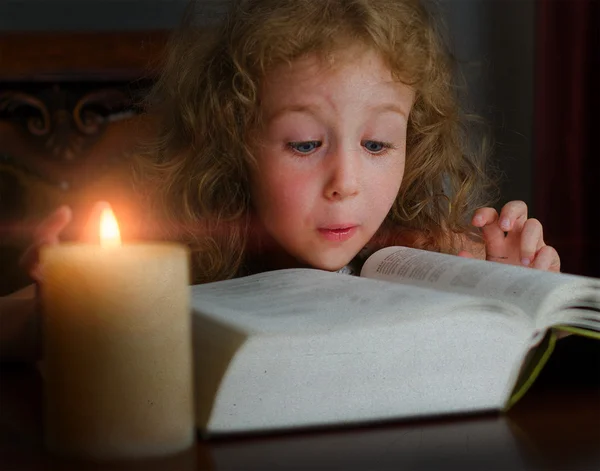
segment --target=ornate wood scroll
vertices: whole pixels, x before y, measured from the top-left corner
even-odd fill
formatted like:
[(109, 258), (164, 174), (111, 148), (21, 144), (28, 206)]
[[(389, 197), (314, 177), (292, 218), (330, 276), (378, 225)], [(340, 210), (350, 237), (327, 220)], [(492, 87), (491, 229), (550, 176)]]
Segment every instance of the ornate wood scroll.
[(4, 222), (0, 245), (10, 244), (20, 246), (25, 244), (35, 222), (23, 225), (23, 221), (37, 221), (63, 203), (78, 209), (76, 217), (81, 218), (95, 200), (107, 200), (119, 205), (118, 196), (131, 186), (128, 181), (129, 157), (136, 151), (148, 130), (136, 105), (139, 101), (138, 95), (125, 85), (100, 88), (76, 87), (65, 89), (62, 84), (48, 86), (39, 83), (36, 89), (0, 89), (0, 191), (0, 221)]
[[(0, 159), (4, 170), (11, 169), (28, 177), (35, 178), (48, 185), (66, 191), (83, 188), (111, 165), (126, 146), (127, 142), (113, 142), (114, 149), (106, 149), (107, 140), (114, 140), (114, 134), (120, 123), (135, 116), (138, 111), (133, 103), (133, 99), (124, 88), (105, 88), (97, 90), (79, 92), (57, 84), (46, 87), (42, 85), (35, 90), (19, 90), (14, 87), (0, 88)], [(99, 149), (109, 152), (104, 155)]]

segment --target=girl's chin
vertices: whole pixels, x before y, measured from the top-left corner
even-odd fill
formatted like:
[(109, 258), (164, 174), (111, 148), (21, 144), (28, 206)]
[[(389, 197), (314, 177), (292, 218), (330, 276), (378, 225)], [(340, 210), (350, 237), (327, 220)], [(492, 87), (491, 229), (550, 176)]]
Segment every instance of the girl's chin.
[(313, 246), (311, 250), (304, 247), (294, 250), (294, 247), (289, 247), (287, 251), (273, 240), (271, 244), (266, 247), (263, 246), (260, 256), (263, 265), (268, 269), (305, 268), (312, 268), (327, 271), (335, 272), (340, 270), (349, 264), (358, 252), (352, 247), (347, 246), (343, 248), (339, 247), (333, 251), (330, 247), (325, 247)]
[(325, 255), (322, 257), (311, 257), (311, 260), (305, 264), (307, 267), (311, 267), (317, 269), (333, 272), (339, 271), (350, 263), (354, 257), (354, 254), (350, 255), (342, 256), (337, 256), (333, 257)]

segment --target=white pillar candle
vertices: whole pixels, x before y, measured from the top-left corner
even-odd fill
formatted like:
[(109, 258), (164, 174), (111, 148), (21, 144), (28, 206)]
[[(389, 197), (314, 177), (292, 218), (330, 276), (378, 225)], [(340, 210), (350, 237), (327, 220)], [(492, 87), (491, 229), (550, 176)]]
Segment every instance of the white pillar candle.
[(189, 304), (189, 254), (185, 247), (174, 244), (145, 244), (121, 245), (114, 216), (103, 214), (107, 219), (101, 223), (102, 245), (84, 244), (62, 244), (44, 247), (39, 254), (43, 275), (42, 288), (45, 384), (45, 443), (50, 451), (65, 455), (104, 459), (148, 457), (175, 453), (191, 446), (195, 438), (193, 402), (191, 323)]

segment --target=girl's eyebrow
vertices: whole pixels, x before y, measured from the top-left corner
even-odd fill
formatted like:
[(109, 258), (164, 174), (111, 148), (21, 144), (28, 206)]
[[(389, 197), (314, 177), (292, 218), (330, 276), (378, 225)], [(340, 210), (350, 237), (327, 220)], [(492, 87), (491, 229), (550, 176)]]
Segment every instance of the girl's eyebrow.
[(408, 118), (406, 111), (401, 107), (393, 103), (383, 103), (385, 104), (376, 105), (371, 108), (371, 111), (382, 113), (380, 112), (393, 112), (401, 115), (404, 119)]
[(318, 107), (314, 105), (293, 104), (289, 104), (281, 107), (277, 109), (272, 113), (269, 114), (267, 118), (267, 122), (270, 122), (278, 118), (282, 115), (288, 113), (305, 113), (313, 115), (313, 116), (318, 114)]
[[(318, 106), (314, 105), (294, 104), (289, 104), (281, 107), (277, 109), (267, 117), (267, 122), (271, 122), (283, 115), (287, 113), (306, 113), (314, 116), (318, 114)], [(406, 120), (408, 116), (405, 110), (400, 106), (394, 103), (383, 103), (369, 108), (371, 112), (376, 112), (380, 113), (385, 112), (391, 112), (399, 114)]]

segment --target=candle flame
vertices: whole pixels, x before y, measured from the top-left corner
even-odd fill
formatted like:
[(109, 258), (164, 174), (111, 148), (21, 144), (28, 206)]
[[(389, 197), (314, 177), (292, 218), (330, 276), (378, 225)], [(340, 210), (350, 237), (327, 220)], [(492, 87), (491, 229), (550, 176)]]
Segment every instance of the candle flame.
[(110, 208), (102, 209), (102, 211), (100, 218), (100, 245), (103, 247), (115, 247), (121, 245), (120, 233), (117, 221), (113, 212)]

